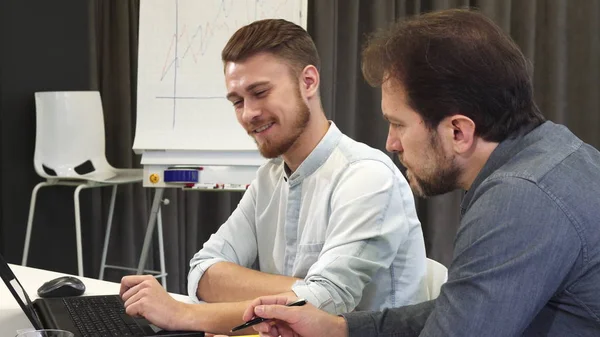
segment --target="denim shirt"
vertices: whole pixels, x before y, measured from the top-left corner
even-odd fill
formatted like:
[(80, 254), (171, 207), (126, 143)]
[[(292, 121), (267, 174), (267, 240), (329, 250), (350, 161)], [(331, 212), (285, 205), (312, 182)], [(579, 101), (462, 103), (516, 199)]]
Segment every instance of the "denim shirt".
[(412, 306), (389, 310), (385, 313), (351, 314), (345, 316), (352, 336), (478, 336), (600, 336), (600, 153), (576, 137), (566, 128), (548, 121), (525, 135), (502, 142), (493, 152), (463, 199), (461, 224), (456, 237), (454, 257), (449, 270), (448, 282), (442, 286), (440, 296), (435, 300)]
[(357, 142), (342, 134), (332, 122), (327, 133), (317, 146), (291, 175), (281, 159), (270, 160), (258, 170), (257, 176), (230, 217), (191, 260), (188, 278), (188, 292), (193, 301), (201, 301), (197, 296), (198, 283), (204, 272), (216, 262), (226, 261), (267, 273), (291, 276), (301, 279), (294, 284), (291, 290), (317, 307), (332, 313), (341, 313), (356, 310), (374, 310), (426, 301), (425, 267), (426, 263), (423, 235), (416, 213), (413, 196), (406, 180), (387, 155), (380, 151)]

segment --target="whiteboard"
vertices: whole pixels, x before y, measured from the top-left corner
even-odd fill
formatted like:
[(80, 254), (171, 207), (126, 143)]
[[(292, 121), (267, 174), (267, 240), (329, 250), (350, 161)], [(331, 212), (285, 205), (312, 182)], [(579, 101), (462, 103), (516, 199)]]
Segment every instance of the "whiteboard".
[[(237, 29), (253, 21), (266, 18), (282, 18), (300, 25), (306, 29), (307, 0), (142, 0), (140, 7), (136, 130), (133, 148), (138, 154), (153, 150), (172, 151), (177, 154), (187, 150), (199, 153), (252, 151), (258, 154), (256, 144), (238, 123), (231, 103), (225, 98), (226, 92), (221, 52), (227, 41)], [(173, 162), (170, 164), (187, 164)]]

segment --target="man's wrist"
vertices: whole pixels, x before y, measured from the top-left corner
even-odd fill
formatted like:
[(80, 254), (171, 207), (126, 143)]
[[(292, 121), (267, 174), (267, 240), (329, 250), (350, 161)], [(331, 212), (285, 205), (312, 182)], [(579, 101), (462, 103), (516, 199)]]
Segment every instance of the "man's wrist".
[(200, 331), (204, 330), (202, 318), (207, 316), (202, 314), (203, 308), (206, 306), (203, 304), (192, 304), (180, 302), (180, 313), (178, 321), (179, 321), (178, 328), (180, 330), (196, 331)]
[(345, 317), (341, 316), (337, 316), (336, 319), (335, 329), (335, 333), (332, 335), (339, 337), (348, 337), (349, 331), (348, 333), (348, 328), (347, 323)]

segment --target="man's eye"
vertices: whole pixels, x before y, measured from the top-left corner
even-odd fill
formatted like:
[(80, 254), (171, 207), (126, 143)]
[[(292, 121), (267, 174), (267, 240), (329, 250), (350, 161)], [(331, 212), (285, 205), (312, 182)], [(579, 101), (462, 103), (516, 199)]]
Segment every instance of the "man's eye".
[(243, 102), (242, 100), (238, 100), (236, 101), (235, 101), (232, 103), (235, 108), (236, 106), (236, 108), (240, 106)]
[(263, 90), (263, 91), (256, 92), (254, 95), (257, 97), (264, 97), (267, 92), (267, 90)]

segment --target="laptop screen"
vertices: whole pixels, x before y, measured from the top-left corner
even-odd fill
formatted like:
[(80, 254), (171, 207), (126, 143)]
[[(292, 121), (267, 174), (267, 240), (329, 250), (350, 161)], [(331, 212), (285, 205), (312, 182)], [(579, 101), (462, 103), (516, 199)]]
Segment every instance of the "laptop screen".
[(32, 303), (28, 295), (14, 274), (1, 254), (0, 255), (0, 276), (6, 285), (9, 290), (13, 295), (15, 299), (21, 307), (23, 311), (27, 316), (34, 328), (41, 329), (42, 325), (39, 318), (36, 313), (33, 309)]

